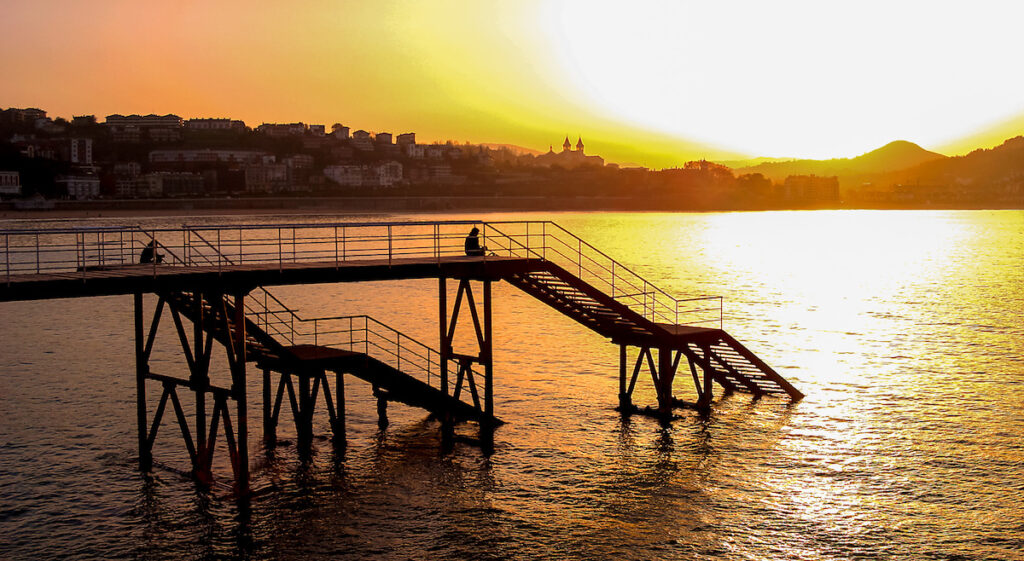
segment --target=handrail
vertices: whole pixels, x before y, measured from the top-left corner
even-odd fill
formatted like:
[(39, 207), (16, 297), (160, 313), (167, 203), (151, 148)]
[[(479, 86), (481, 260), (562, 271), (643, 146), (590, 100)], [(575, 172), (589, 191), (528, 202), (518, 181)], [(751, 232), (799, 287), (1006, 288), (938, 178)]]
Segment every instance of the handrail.
[[(154, 276), (166, 267), (178, 266), (223, 268), (248, 263), (274, 264), (282, 268), (287, 264), (303, 262), (340, 263), (366, 259), (386, 260), (389, 265), (404, 258), (427, 258), (435, 260), (462, 255), (466, 226), (481, 226), (483, 244), (499, 255), (553, 262), (609, 295), (614, 300), (652, 322), (698, 324), (716, 322), (722, 326), (722, 298), (715, 296), (677, 299), (633, 270), (553, 221), (518, 220), (485, 222), (468, 220), (445, 221), (349, 222), (207, 225), (185, 224), (178, 228), (98, 227), (0, 230), (3, 237), (0, 279), (10, 282), (12, 275), (80, 271), (96, 267), (137, 265), (138, 236), (154, 242), (166, 258), (161, 267), (155, 262), (149, 265)], [(705, 300), (718, 307), (717, 318), (693, 303)], [(484, 255), (484, 261), (495, 257)]]

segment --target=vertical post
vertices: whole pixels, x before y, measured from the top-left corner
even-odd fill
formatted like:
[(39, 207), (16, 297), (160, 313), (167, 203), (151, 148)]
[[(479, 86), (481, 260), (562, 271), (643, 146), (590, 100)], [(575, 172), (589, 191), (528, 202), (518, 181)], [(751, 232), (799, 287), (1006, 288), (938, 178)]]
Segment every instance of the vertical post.
[(658, 359), (658, 369), (659, 371), (657, 392), (658, 396), (659, 414), (663, 415), (670, 415), (672, 410), (672, 388), (674, 376), (672, 369), (672, 351), (668, 348), (659, 348)]
[(336, 419), (334, 429), (334, 441), (336, 446), (344, 447), (347, 445), (346, 436), (345, 401), (344, 375), (340, 372), (336, 372), (335, 391), (336, 396), (335, 399)]
[(299, 408), (300, 410), (296, 416), (300, 422), (297, 428), (298, 438), (298, 446), (300, 454), (305, 454), (310, 451), (312, 442), (312, 428), (311, 423), (312, 417), (310, 377), (306, 372), (298, 372), (299, 390)]
[(484, 386), (484, 412), (488, 419), (493, 416), (493, 360), (492, 351), (493, 347), (492, 334), (491, 280), (483, 280), (484, 330), (484, 347), (481, 351), (481, 358), (484, 362), (485, 375)]
[(193, 353), (195, 370), (191, 376), (192, 388), (195, 392), (196, 420), (196, 431), (197, 463), (195, 467), (195, 475), (204, 483), (209, 483), (211, 479), (208, 466), (207, 452), (206, 413), (206, 391), (209, 383), (208, 372), (204, 365), (208, 365), (204, 359), (205, 354), (204, 345), (204, 317), (203, 294), (197, 290), (194, 294), (195, 304), (193, 327), (193, 338), (194, 348)]
[(142, 292), (135, 292), (134, 297), (135, 348), (136, 360), (137, 412), (139, 455), (139, 470), (147, 473), (152, 468), (152, 452), (148, 443), (146, 401), (146, 377), (148, 373), (148, 361), (145, 355), (145, 346), (143, 316), (143, 296)]
[(627, 393), (627, 353), (628, 349), (626, 344), (620, 344), (619, 363), (619, 409), (625, 412), (630, 408), (631, 402), (631, 397)]
[(547, 221), (543, 222), (542, 223), (542, 259), (546, 260), (546, 250), (548, 242), (546, 231), (546, 227)]
[(267, 450), (276, 445), (276, 425), (273, 421), (272, 417), (273, 413), (274, 399), (271, 386), (271, 373), (269, 369), (263, 368), (263, 421), (264, 445)]
[(247, 414), (246, 368), (244, 300), (244, 294), (236, 294), (234, 299), (235, 315), (234, 322), (235, 342), (235, 367), (232, 373), (233, 384), (232, 389), (237, 405), (237, 424), (236, 428), (237, 452), (237, 468), (235, 484), (236, 491), (240, 494), (249, 494), (249, 466), (248, 443)]
[(449, 383), (448, 376), (448, 363), (450, 355), (449, 343), (447, 340), (447, 305), (446, 278), (440, 275), (439, 280), (439, 344), (440, 388), (443, 393), (447, 395)]
[[(698, 401), (697, 408), (700, 413), (706, 415), (710, 413), (713, 396), (713, 379), (709, 368), (702, 368), (704, 376), (703, 379), (703, 390)], [(705, 347), (704, 354), (705, 357), (709, 357), (709, 352)], [(711, 359), (706, 359), (709, 364)]]

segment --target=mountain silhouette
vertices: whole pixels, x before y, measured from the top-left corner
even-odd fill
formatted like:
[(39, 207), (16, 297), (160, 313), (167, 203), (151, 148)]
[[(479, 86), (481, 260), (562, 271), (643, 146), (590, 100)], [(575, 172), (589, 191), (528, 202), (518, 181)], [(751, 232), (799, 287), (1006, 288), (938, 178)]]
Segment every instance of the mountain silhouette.
[(1018, 136), (1007, 140), (1000, 145), (990, 149), (979, 149), (964, 155), (923, 163), (914, 167), (887, 174), (887, 179), (892, 183), (911, 183), (944, 184), (954, 183), (981, 186), (1003, 183), (1007, 181), (1024, 181), (1024, 137)]
[(841, 183), (857, 180), (865, 176), (889, 173), (918, 166), (925, 163), (948, 159), (944, 155), (926, 150), (911, 142), (898, 140), (857, 157), (825, 160), (802, 159), (779, 162), (767, 162), (757, 165), (735, 169), (736, 174), (759, 173), (775, 181), (780, 181), (791, 175), (839, 176)]

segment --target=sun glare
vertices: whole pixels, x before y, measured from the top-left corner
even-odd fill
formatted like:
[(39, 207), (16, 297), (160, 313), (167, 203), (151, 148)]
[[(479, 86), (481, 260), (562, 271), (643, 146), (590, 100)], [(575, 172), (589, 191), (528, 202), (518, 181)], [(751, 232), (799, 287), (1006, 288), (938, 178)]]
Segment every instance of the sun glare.
[(934, 147), (1024, 111), (1024, 76), (1007, 68), (1007, 56), (1019, 50), (1016, 26), (1024, 17), (1024, 4), (1004, 2), (947, 3), (871, 1), (845, 4), (789, 1), (688, 3), (641, 1), (630, 4), (568, 0), (547, 5), (541, 16), (558, 61), (591, 103), (629, 123), (755, 155), (817, 157), (855, 156), (899, 138)]

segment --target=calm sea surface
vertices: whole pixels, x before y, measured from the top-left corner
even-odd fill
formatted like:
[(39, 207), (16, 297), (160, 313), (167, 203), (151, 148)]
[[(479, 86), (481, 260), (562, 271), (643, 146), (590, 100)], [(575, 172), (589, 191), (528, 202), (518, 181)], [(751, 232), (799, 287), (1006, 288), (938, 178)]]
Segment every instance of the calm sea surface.
[[(421, 411), (393, 403), (389, 428), (379, 431), (369, 386), (353, 378), (347, 383), (349, 448), (339, 455), (322, 439), (312, 463), (302, 464), (287, 444), (268, 457), (259, 445), (261, 395), (257, 376), (250, 376), (250, 426), (257, 497), (243, 509), (218, 486), (209, 494), (166, 468), (148, 480), (137, 473), (131, 300), (129, 296), (0, 304), (0, 559), (311, 559), (1024, 559), (1024, 211), (823, 211), (683, 214), (629, 213), (430, 216), (434, 219), (552, 219), (676, 295), (718, 294), (725, 297), (725, 328), (808, 395), (800, 403), (738, 394), (719, 400), (709, 419), (687, 411), (667, 428), (646, 417), (625, 420), (612, 409), (617, 403), (617, 347), (504, 283), (494, 287), (496, 413), (508, 423), (497, 430), (493, 456), (465, 443), (442, 454), (438, 426)], [(308, 315), (369, 314), (436, 347), (437, 280), (274, 288), (275, 294)], [(297, 221), (294, 216), (62, 221), (44, 226)], [(187, 457), (172, 417), (166, 417), (154, 457), (165, 466), (186, 469)], [(159, 373), (185, 372), (172, 328), (162, 324), (152, 363)], [(641, 405), (655, 402), (649, 379), (641, 380), (634, 400)], [(692, 389), (679, 378), (676, 394), (693, 400)], [(222, 447), (214, 472), (228, 474)], [(315, 432), (330, 433), (321, 409)], [(293, 429), (282, 421), (279, 436), (290, 440)], [(373, 219), (400, 220), (423, 217), (394, 214)]]

